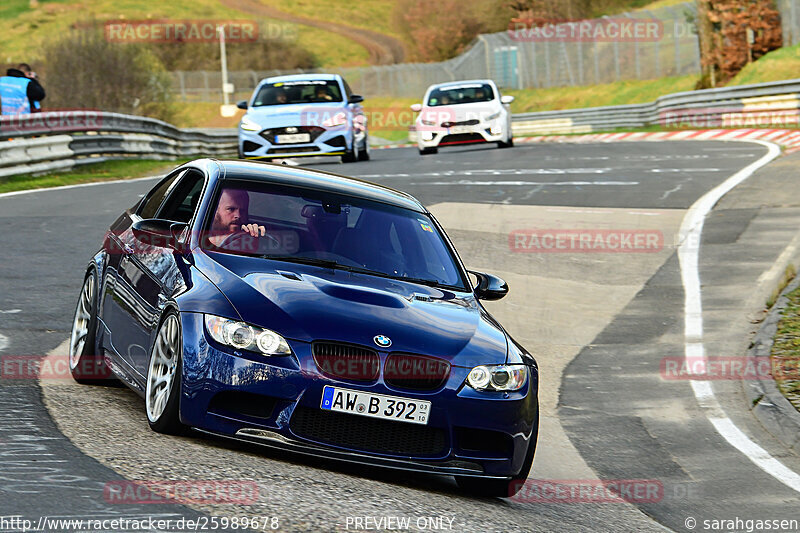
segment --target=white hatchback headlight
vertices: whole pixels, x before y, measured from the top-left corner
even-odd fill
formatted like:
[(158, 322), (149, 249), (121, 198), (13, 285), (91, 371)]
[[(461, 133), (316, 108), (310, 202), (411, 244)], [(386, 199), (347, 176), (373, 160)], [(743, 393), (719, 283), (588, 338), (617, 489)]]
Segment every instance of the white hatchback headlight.
[(285, 339), (276, 332), (234, 320), (206, 314), (204, 316), (206, 328), (209, 334), (216, 342), (238, 349), (259, 352), (265, 355), (288, 355), (292, 353)]
[(240, 129), (247, 131), (258, 131), (262, 129), (260, 125), (251, 119), (246, 116), (244, 116), (241, 120), (239, 125)]
[(526, 384), (528, 372), (526, 365), (500, 365), (492, 366), (482, 365), (476, 367), (471, 370), (467, 378), (467, 384), (475, 390), (484, 391), (516, 391), (521, 389)]
[(485, 120), (487, 121), (491, 121), (496, 119), (500, 117), (501, 113), (500, 111), (486, 117)]

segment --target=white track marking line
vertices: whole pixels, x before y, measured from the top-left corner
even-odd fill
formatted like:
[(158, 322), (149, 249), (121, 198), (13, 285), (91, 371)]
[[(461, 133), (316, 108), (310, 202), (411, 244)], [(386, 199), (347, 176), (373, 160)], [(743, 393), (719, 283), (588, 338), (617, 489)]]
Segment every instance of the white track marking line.
[[(683, 219), (679, 233), (680, 243), (678, 250), (682, 281), (685, 292), (684, 312), (685, 316), (685, 356), (688, 368), (705, 367), (706, 357), (703, 341), (702, 297), (698, 265), (699, 261), (700, 240), (705, 218), (722, 196), (751, 176), (754, 172), (780, 155), (780, 149), (777, 145), (762, 141), (750, 141), (769, 148), (767, 154), (734, 174), (722, 183), (704, 195), (692, 205)], [(716, 398), (710, 381), (692, 381), (691, 385), (695, 396), (706, 416), (719, 434), (730, 444), (742, 453), (757, 466), (777, 480), (800, 493), (800, 475), (787, 467), (754, 442), (734, 424), (724, 411)]]
[(8, 338), (0, 333), (0, 351), (1, 351), (7, 347), (9, 343)]
[(150, 180), (163, 177), (165, 175), (156, 175), (147, 177), (128, 179), (102, 181), (53, 187), (32, 189), (4, 193), (0, 193), (0, 198), (36, 193), (54, 191), (77, 188), (88, 187), (110, 184), (129, 183), (146, 180)]
[(554, 182), (505, 181), (481, 181), (458, 180), (449, 182), (411, 182), (410, 185), (443, 185), (447, 186), (458, 185), (485, 186), (495, 186), (499, 185), (516, 186), (607, 186), (615, 186), (638, 185), (638, 181), (576, 181)]

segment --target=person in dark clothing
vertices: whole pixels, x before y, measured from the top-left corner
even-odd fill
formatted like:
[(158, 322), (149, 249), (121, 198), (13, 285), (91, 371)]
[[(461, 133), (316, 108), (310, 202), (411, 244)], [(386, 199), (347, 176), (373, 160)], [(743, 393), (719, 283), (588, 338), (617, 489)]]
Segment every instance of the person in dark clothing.
[(28, 64), (22, 63), (16, 68), (7, 69), (6, 76), (0, 77), (0, 107), (2, 115), (11, 115), (24, 114), (41, 111), (41, 102), (45, 97), (45, 90), (38, 81), (37, 77)]

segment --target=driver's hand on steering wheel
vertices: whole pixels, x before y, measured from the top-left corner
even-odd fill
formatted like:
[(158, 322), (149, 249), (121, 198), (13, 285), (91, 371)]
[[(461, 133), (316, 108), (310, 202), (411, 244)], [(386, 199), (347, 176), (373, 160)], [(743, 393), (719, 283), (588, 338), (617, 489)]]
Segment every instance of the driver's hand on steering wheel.
[(255, 224), (246, 224), (241, 226), (241, 230), (246, 233), (253, 237), (258, 237), (266, 235), (266, 227)]

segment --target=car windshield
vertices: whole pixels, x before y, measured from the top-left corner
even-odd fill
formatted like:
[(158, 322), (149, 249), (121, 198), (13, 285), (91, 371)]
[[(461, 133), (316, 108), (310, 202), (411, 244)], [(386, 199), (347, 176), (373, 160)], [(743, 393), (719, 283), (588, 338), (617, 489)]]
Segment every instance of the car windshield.
[[(204, 248), (218, 252), (245, 255), (351, 271), (463, 291), (468, 290), (453, 254), (436, 225), (427, 214), (358, 198), (252, 182), (228, 180), (218, 192), (202, 239)], [(241, 230), (243, 225), (256, 225), (259, 236), (255, 237)]]
[(428, 106), (440, 106), (492, 101), (495, 97), (494, 92), (491, 86), (487, 84), (477, 83), (466, 84), (436, 88), (430, 92), (427, 103)]
[(341, 91), (336, 80), (301, 80), (299, 81), (285, 81), (262, 85), (253, 101), (253, 107), (276, 105), (343, 102)]

